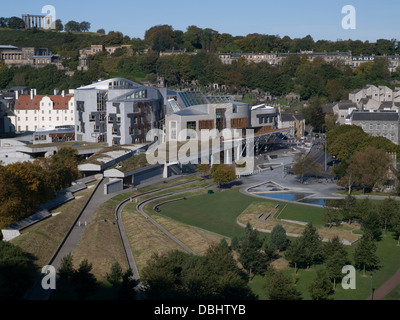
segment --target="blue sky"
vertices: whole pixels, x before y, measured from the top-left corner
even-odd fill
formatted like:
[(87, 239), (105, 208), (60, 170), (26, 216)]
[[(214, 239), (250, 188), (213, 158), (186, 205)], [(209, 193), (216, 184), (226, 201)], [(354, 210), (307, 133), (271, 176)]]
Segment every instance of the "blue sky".
[[(9, 5), (1, 4), (0, 15), (5, 17), (20, 16), (25, 13), (34, 14), (40, 14), (44, 5), (54, 5), (57, 19), (61, 19), (64, 24), (70, 20), (91, 22), (91, 32), (103, 28), (108, 32), (112, 30), (119, 31), (131, 37), (144, 38), (144, 32), (154, 25), (166, 24), (170, 25), (176, 30), (185, 31), (191, 24), (203, 28), (211, 28), (221, 33), (244, 36), (251, 33), (278, 35), (282, 37), (287, 35), (293, 38), (303, 37), (309, 34), (316, 40), (325, 39), (325, 40), (350, 39), (374, 42), (378, 39), (400, 39), (400, 1), (394, 0), (382, 0), (378, 1), (366, 0), (286, 0), (280, 1), (274, 0), (142, 0), (45, 0), (19, 0)], [(353, 5), (356, 10), (356, 30), (343, 30), (342, 25), (342, 7), (346, 5)]]

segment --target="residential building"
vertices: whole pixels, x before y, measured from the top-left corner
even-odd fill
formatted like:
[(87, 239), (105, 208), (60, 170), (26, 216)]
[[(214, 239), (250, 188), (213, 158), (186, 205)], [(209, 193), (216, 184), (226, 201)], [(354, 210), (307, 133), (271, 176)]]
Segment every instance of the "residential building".
[(283, 113), (279, 113), (278, 120), (278, 127), (279, 129), (290, 128), (290, 135), (291, 135), (295, 138), (302, 138), (305, 134), (305, 117), (299, 114)]
[(89, 56), (99, 53), (103, 52), (107, 52), (110, 54), (111, 54), (115, 53), (117, 49), (124, 48), (131, 50), (131, 46), (129, 45), (112, 46), (98, 45), (91, 45), (91, 47), (88, 47), (80, 50), (80, 54), (81, 56), (84, 52), (85, 53)]
[(32, 89), (29, 95), (19, 95), (17, 94), (14, 113), (16, 117), (15, 124), (14, 124), (17, 132), (34, 132), (39, 129), (48, 128), (53, 128), (59, 126), (75, 125), (75, 99), (73, 94), (65, 94), (63, 91), (61, 94), (47, 95), (36, 95), (36, 89)]
[(399, 121), (399, 113), (394, 111), (380, 111), (382, 112), (372, 111), (368, 112), (364, 111), (357, 111), (352, 113), (350, 124), (360, 126), (367, 133), (372, 136), (379, 136), (384, 137), (388, 139), (394, 143), (398, 145), (400, 144), (399, 137), (400, 139), (399, 128), (400, 130)]

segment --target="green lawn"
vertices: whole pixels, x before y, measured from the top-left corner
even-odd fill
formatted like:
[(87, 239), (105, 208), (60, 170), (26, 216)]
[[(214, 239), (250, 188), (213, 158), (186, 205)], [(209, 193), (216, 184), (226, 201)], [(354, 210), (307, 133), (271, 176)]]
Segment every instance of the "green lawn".
[[(387, 281), (400, 267), (400, 248), (397, 243), (392, 234), (389, 234), (378, 243), (378, 248), (377, 253), (379, 257), (381, 268), (373, 272), (372, 287), (377, 289)], [(356, 270), (356, 290), (344, 290), (341, 285), (341, 282), (337, 283), (337, 287), (336, 292), (330, 297), (334, 300), (364, 300), (370, 295), (371, 287), (370, 271), (363, 276), (362, 271)], [(297, 289), (301, 292), (303, 300), (311, 300), (308, 288), (311, 282), (315, 279), (316, 271), (325, 267), (324, 265), (312, 266), (309, 270), (299, 269), (297, 276)], [(257, 294), (261, 300), (266, 300), (266, 295), (264, 287), (265, 279), (261, 276), (255, 276), (250, 283), (253, 292)], [(387, 300), (397, 300), (400, 296), (400, 285), (395, 290), (384, 299)], [(350, 263), (354, 264), (353, 258), (354, 246), (347, 248), (349, 253), (348, 256)], [(290, 277), (294, 277), (294, 269), (290, 268), (283, 271)]]
[(323, 208), (309, 206), (289, 204), (283, 212), (279, 215), (279, 219), (285, 219), (305, 222), (309, 223), (313, 223), (314, 226), (321, 227), (325, 225), (324, 219), (324, 215), (325, 209)]
[(185, 201), (171, 203), (162, 206), (160, 214), (170, 217), (178, 221), (205, 229), (228, 237), (238, 236), (243, 232), (243, 228), (236, 223), (236, 219), (255, 199), (242, 194), (237, 190), (228, 190), (226, 191), (203, 195), (191, 198)]

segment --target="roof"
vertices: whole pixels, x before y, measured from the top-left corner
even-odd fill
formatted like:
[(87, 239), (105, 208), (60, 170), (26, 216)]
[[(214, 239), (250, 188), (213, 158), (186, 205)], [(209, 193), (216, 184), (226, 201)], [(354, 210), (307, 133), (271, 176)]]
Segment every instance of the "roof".
[(394, 122), (399, 121), (399, 114), (396, 112), (353, 112), (352, 117), (352, 121), (390, 121)]
[(48, 97), (53, 101), (53, 110), (68, 110), (68, 105), (69, 101), (73, 98), (73, 95), (65, 95), (64, 97), (61, 95), (35, 95), (32, 101), (31, 99), (31, 95), (20, 95), (16, 103), (15, 110), (40, 110), (40, 103), (43, 98)]
[(138, 88), (143, 86), (130, 80), (123, 78), (113, 78), (105, 80), (100, 80), (89, 85), (78, 88), (79, 90), (86, 89), (108, 90), (111, 89), (133, 89)]
[(353, 108), (357, 108), (357, 104), (353, 102), (350, 100), (343, 100), (338, 103), (338, 108), (342, 110), (345, 109)]
[(185, 109), (181, 111), (180, 111), (174, 114), (181, 116), (192, 116), (205, 115), (209, 115), (206, 113), (191, 109)]

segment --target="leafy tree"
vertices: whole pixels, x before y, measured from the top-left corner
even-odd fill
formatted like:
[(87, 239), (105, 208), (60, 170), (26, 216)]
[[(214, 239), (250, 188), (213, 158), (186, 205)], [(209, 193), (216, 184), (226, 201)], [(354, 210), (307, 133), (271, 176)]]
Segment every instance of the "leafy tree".
[(285, 275), (282, 271), (274, 269), (273, 267), (269, 267), (266, 273), (265, 277), (266, 281), (265, 285), (267, 296), (269, 300), (301, 300), (301, 294), (297, 290), (295, 285), (289, 277)]
[(216, 183), (220, 186), (226, 185), (230, 183), (235, 180), (236, 180), (236, 171), (234, 165), (220, 164), (218, 165), (213, 165), (211, 169), (211, 177), (215, 183)]
[(341, 218), (340, 209), (333, 207), (326, 206), (325, 209), (324, 214), (324, 218), (325, 222), (329, 225), (329, 228), (332, 228), (332, 225), (337, 224), (339, 223)]
[(73, 20), (72, 20), (65, 24), (64, 29), (67, 32), (78, 32), (80, 31), (80, 27), (79, 22), (77, 22)]
[(83, 21), (79, 23), (79, 30), (83, 32), (87, 32), (89, 31), (91, 27), (91, 23), (86, 21)]
[(315, 280), (309, 285), (309, 291), (313, 300), (329, 300), (329, 297), (333, 292), (330, 280), (328, 274), (325, 270), (318, 270), (317, 273)]
[(64, 26), (61, 20), (59, 19), (57, 19), (56, 22), (56, 31), (59, 32), (60, 32), (64, 30)]
[(318, 163), (315, 160), (312, 156), (304, 152), (301, 152), (295, 156), (293, 167), (293, 173), (299, 176), (300, 176), (300, 182), (303, 183), (304, 181), (304, 177), (307, 176), (311, 176), (320, 174), (322, 171), (322, 166)]
[(368, 210), (364, 216), (362, 220), (361, 229), (365, 232), (366, 232), (370, 233), (375, 241), (377, 241), (381, 240), (382, 232), (381, 227), (381, 223), (379, 215), (377, 211), (373, 210)]
[(365, 149), (357, 152), (349, 159), (348, 163), (348, 167), (346, 173), (354, 175), (356, 183), (361, 186), (365, 189), (370, 190), (383, 184), (388, 180), (387, 174), (390, 161), (389, 157), (384, 150), (369, 146)]
[(108, 282), (109, 282), (114, 286), (118, 286), (120, 283), (123, 276), (123, 273), (121, 265), (117, 262), (115, 262), (111, 267), (110, 273), (109, 274), (108, 272), (106, 277)]
[(202, 174), (204, 175), (202, 176), (208, 176), (210, 174), (211, 170), (211, 169), (210, 165), (206, 164), (199, 164), (197, 168), (196, 167), (196, 171), (201, 173)]
[(363, 274), (365, 277), (365, 271), (373, 270), (378, 268), (379, 260), (378, 256), (376, 254), (377, 246), (373, 238), (373, 234), (366, 232), (361, 238), (357, 244), (354, 253), (354, 260), (357, 268), (363, 270)]
[(85, 300), (96, 292), (98, 288), (98, 285), (95, 277), (91, 272), (92, 268), (92, 264), (88, 262), (85, 258), (80, 264), (78, 269), (74, 271), (74, 272), (71, 278), (71, 282), (75, 292), (80, 300)]
[(59, 269), (58, 270), (58, 274), (61, 280), (66, 280), (70, 279), (73, 275), (74, 274), (73, 261), (73, 257), (71, 253), (68, 254), (68, 255), (62, 258)]
[(25, 27), (25, 23), (21, 18), (13, 16), (14, 17), (9, 18), (7, 22), (8, 22), (8, 28), (20, 30), (18, 29), (24, 29)]
[(305, 260), (306, 260), (307, 267), (308, 269), (311, 265), (319, 263), (323, 261), (323, 251), (322, 240), (319, 235), (316, 228), (314, 227), (312, 223), (306, 224), (306, 226), (300, 238), (303, 243)]
[(392, 221), (399, 209), (398, 203), (393, 198), (389, 197), (380, 202), (378, 206), (378, 211), (381, 221), (381, 222), (384, 226), (384, 231), (386, 235), (388, 225), (392, 225)]
[(118, 292), (118, 299), (121, 300), (133, 300), (136, 298), (137, 294), (136, 289), (135, 291), (136, 281), (132, 279), (133, 275), (132, 269), (129, 268), (126, 272), (122, 274), (122, 283)]
[(99, 29), (95, 32), (101, 35), (105, 35), (106, 33), (104, 29), (102, 28), (100, 29)]
[(306, 261), (306, 260), (303, 241), (299, 238), (295, 238), (290, 244), (285, 253), (285, 258), (294, 266), (295, 274), (297, 274), (298, 267), (300, 267), (307, 262)]
[(331, 241), (327, 242), (324, 246), (324, 256), (326, 268), (329, 278), (333, 280), (334, 284), (332, 289), (336, 290), (336, 281), (342, 278), (343, 274), (341, 273), (343, 266), (347, 265), (348, 259), (348, 254), (344, 244), (340, 242), (339, 238), (336, 235)]
[(265, 241), (267, 247), (274, 251), (275, 252), (276, 250), (279, 254), (280, 251), (285, 251), (289, 244), (289, 240), (287, 239), (286, 232), (283, 226), (279, 224), (277, 224), (273, 229), (271, 233), (269, 238)]
[(272, 251), (268, 250), (268, 247), (264, 252), (262, 249), (263, 242), (260, 237), (259, 232), (252, 227), (249, 222), (246, 226), (245, 230), (239, 241), (238, 252), (239, 255), (238, 260), (243, 266), (247, 270), (252, 274), (263, 274), (266, 270), (271, 260), (272, 256)]
[(347, 195), (345, 199), (343, 200), (342, 205), (341, 204), (339, 211), (340, 209), (341, 214), (344, 218), (349, 220), (349, 223), (351, 223), (352, 219), (353, 219), (358, 216), (357, 215), (356, 207), (357, 201), (355, 197), (351, 195)]
[(4, 241), (0, 241), (0, 300), (23, 300), (24, 295), (29, 288), (33, 285), (36, 274), (37, 267), (34, 264), (35, 257), (25, 252), (19, 247)]

